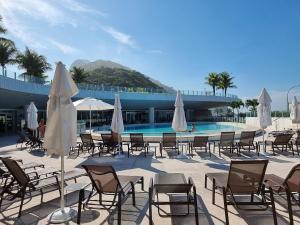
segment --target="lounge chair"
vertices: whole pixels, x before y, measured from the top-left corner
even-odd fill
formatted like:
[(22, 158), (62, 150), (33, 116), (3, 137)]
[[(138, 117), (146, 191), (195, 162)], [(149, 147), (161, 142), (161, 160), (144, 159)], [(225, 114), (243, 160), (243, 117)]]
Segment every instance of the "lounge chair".
[(273, 153), (274, 156), (275, 154), (275, 149), (277, 149), (281, 148), (282, 153), (285, 149), (287, 151), (288, 149), (292, 150), (293, 156), (294, 154), (294, 152), (293, 147), (291, 142), (290, 142), (293, 135), (294, 134), (288, 133), (285, 134), (278, 134), (273, 141), (269, 140), (266, 140), (264, 144), (265, 144), (265, 148), (267, 145), (271, 145)]
[(102, 146), (94, 142), (92, 135), (87, 133), (82, 133), (81, 135), (80, 133), (81, 143), (78, 147), (78, 156), (79, 154), (80, 149), (82, 152), (86, 151), (93, 156), (94, 154), (95, 148), (97, 147), (99, 151), (98, 150), (99, 157), (100, 155), (100, 149)]
[(229, 148), (230, 153), (233, 153), (233, 151), (235, 148), (234, 137), (235, 139), (235, 132), (221, 132), (220, 140), (218, 144), (219, 152), (219, 156), (221, 156), (221, 149), (226, 150), (228, 150)]
[[(169, 217), (186, 216), (190, 214), (190, 205), (194, 205), (195, 215), (195, 224), (198, 225), (199, 223), (198, 215), (197, 198), (196, 188), (191, 178), (186, 179), (184, 175), (179, 173), (160, 173), (155, 175), (155, 178), (150, 180), (149, 191), (149, 225), (153, 225), (152, 214), (152, 206), (156, 206), (158, 208), (158, 212), (159, 216), (164, 217)], [(160, 209), (160, 205), (168, 205), (172, 206), (181, 205), (187, 205), (187, 213), (181, 212), (183, 213), (167, 213)], [(176, 194), (185, 195), (186, 198), (182, 200), (170, 201), (162, 201), (159, 197), (160, 194), (171, 194), (169, 195)], [(160, 212), (163, 211), (163, 213)]]
[(30, 193), (34, 191), (38, 191), (41, 195), (41, 203), (43, 200), (43, 195), (44, 191), (48, 189), (48, 191), (59, 190), (59, 184), (58, 177), (55, 175), (48, 176), (43, 178), (30, 179), (30, 176), (24, 172), (24, 171), (16, 161), (11, 159), (6, 158), (2, 158), (2, 162), (4, 163), (12, 177), (13, 177), (9, 184), (5, 186), (0, 194), (0, 209), (1, 207), (2, 201), (5, 193), (11, 193), (10, 190), (16, 181), (19, 187), (17, 190), (17, 193), (13, 194), (12, 200), (20, 196), (21, 200), (18, 216), (19, 218), (21, 215), (25, 194), (32, 194)]
[[(263, 183), (263, 181), (268, 162), (268, 160), (245, 160), (241, 161), (231, 161), (230, 168), (228, 173), (209, 173), (205, 174), (205, 186), (207, 189), (207, 179), (210, 179), (212, 182), (212, 203), (215, 204), (215, 195), (216, 189), (220, 189), (223, 196), (225, 216), (226, 225), (229, 225), (228, 209), (228, 205), (232, 205), (242, 210), (266, 210), (270, 204), (271, 205), (273, 214), (274, 224), (277, 225), (277, 220), (274, 199), (272, 188), (268, 189), (269, 195), (268, 197), (265, 193), (265, 189)], [(244, 205), (261, 206), (265, 206), (263, 209), (262, 207), (247, 209), (239, 207)], [(237, 197), (242, 197), (246, 200), (237, 201)], [(247, 196), (251, 197), (249, 202)]]
[(282, 194), (286, 194), (286, 197), (288, 208), (289, 217), (290, 221), (290, 225), (294, 225), (293, 215), (292, 204), (292, 200), (297, 203), (298, 206), (300, 206), (300, 199), (296, 200), (294, 194), (297, 194), (299, 197), (300, 189), (300, 164), (299, 164), (295, 166), (294, 166), (285, 178), (282, 178), (274, 174), (266, 174), (266, 175), (264, 179), (265, 186), (270, 189), (270, 188), (276, 193), (280, 196), (282, 197)]
[(240, 155), (241, 149), (248, 150), (250, 154), (250, 150), (256, 150), (257, 155), (259, 155), (259, 153), (258, 149), (256, 145), (257, 145), (254, 141), (255, 136), (256, 132), (257, 131), (242, 131), (240, 137), (240, 138), (238, 142), (236, 142), (238, 154)]
[(177, 149), (177, 153), (179, 156), (179, 150), (176, 138), (176, 134), (175, 132), (173, 133), (163, 133), (163, 137), (161, 142), (160, 143), (160, 148), (161, 158), (162, 156), (162, 150), (165, 149), (171, 149), (176, 151)]
[(143, 134), (141, 133), (130, 133), (130, 146), (128, 150), (128, 158), (130, 154), (130, 150), (133, 154), (134, 149), (136, 151), (144, 151), (144, 156), (146, 157), (147, 155), (149, 146), (147, 142), (144, 141)]
[[(102, 143), (103, 148), (106, 148), (106, 153), (111, 153), (109, 154), (115, 155), (116, 153), (116, 151), (118, 147), (118, 141), (116, 137), (111, 133), (101, 133)], [(122, 143), (123, 142), (119, 143), (122, 144)]]
[[(140, 183), (143, 191), (144, 185), (144, 180), (142, 176), (125, 176), (117, 175), (113, 167), (109, 165), (81, 165), (86, 171), (92, 183), (92, 187), (93, 187), (92, 191), (88, 197), (85, 204), (86, 206), (91, 205), (101, 205), (104, 209), (108, 210), (115, 206), (118, 210), (118, 225), (121, 225), (121, 208), (123, 203), (131, 193), (132, 195), (132, 203), (135, 207), (135, 184)], [(113, 195), (113, 199), (111, 201), (102, 199), (102, 195)], [(96, 200), (91, 200), (91, 198), (98, 194), (100, 199)], [(92, 204), (88, 202), (97, 200), (98, 204)]]
[(194, 136), (194, 138), (192, 142), (190, 143), (190, 147), (191, 151), (195, 150), (196, 151), (198, 149), (204, 149), (206, 153), (208, 151), (209, 151), (209, 155), (211, 158), (210, 143), (208, 143), (208, 141), (209, 137), (207, 136)]

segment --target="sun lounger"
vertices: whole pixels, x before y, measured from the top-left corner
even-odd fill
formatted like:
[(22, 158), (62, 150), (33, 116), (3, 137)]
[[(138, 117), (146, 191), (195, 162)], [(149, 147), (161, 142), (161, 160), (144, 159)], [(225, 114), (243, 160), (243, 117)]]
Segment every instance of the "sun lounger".
[(258, 156), (259, 154), (259, 153), (258, 149), (256, 145), (257, 145), (254, 141), (255, 136), (256, 132), (257, 131), (242, 131), (240, 137), (239, 141), (236, 142), (238, 153), (240, 155), (241, 150), (248, 150), (249, 154), (251, 150), (255, 150)]
[(178, 145), (176, 138), (176, 134), (175, 132), (173, 133), (163, 133), (163, 137), (161, 142), (160, 143), (160, 148), (161, 158), (162, 156), (162, 150), (165, 149), (177, 150), (177, 154), (179, 154), (179, 150)]
[[(289, 215), (290, 225), (293, 225), (294, 223), (293, 217), (292, 202), (296, 202), (296, 205), (300, 206), (300, 200), (299, 196), (300, 190), (300, 164), (294, 166), (285, 178), (282, 178), (274, 174), (267, 174), (264, 179), (264, 184), (265, 182), (266, 187), (270, 188), (281, 197), (285, 194), (286, 196), (287, 206)], [(296, 198), (294, 195), (298, 195), (298, 201)]]
[(231, 152), (232, 154), (235, 148), (234, 137), (235, 139), (235, 132), (221, 132), (220, 140), (218, 144), (219, 152), (219, 156), (221, 156), (221, 150), (229, 150), (230, 154)]
[[(118, 225), (121, 225), (121, 208), (123, 203), (127, 198), (130, 193), (132, 196), (132, 203), (135, 207), (135, 184), (140, 183), (143, 190), (144, 180), (142, 176), (125, 176), (117, 175), (113, 167), (109, 165), (81, 165), (86, 171), (92, 183), (93, 190), (90, 194), (85, 204), (86, 205), (101, 205), (104, 209), (108, 210), (112, 207), (117, 207), (118, 213)], [(111, 201), (102, 199), (102, 195), (111, 195), (114, 197)], [(99, 198), (96, 200), (92, 200), (91, 198), (98, 194)], [(97, 201), (97, 204), (91, 204), (90, 201)]]
[(275, 138), (274, 140), (266, 140), (264, 144), (266, 145), (264, 146), (271, 145), (273, 153), (274, 156), (275, 154), (275, 149), (281, 149), (282, 153), (285, 149), (287, 151), (288, 149), (292, 150), (293, 156), (294, 154), (294, 152), (292, 147), (292, 143), (290, 142), (293, 135), (294, 134), (288, 133), (284, 134), (278, 134)]
[(141, 133), (130, 133), (130, 146), (128, 150), (128, 158), (130, 154), (130, 150), (133, 154), (133, 151), (144, 151), (144, 156), (146, 157), (147, 155), (149, 146), (147, 142), (144, 141), (143, 134)]
[(208, 141), (209, 137), (207, 136), (195, 136), (193, 140), (190, 144), (190, 147), (191, 151), (199, 149), (199, 150), (204, 149), (206, 153), (208, 150), (209, 154), (209, 155), (211, 158), (210, 143), (208, 143)]
[[(225, 224), (229, 225), (228, 205), (232, 205), (239, 209), (244, 210), (265, 210), (271, 205), (273, 214), (274, 224), (277, 225), (277, 219), (274, 200), (272, 188), (268, 189), (269, 197), (265, 193), (265, 189), (263, 183), (265, 173), (268, 162), (268, 160), (244, 160), (242, 161), (231, 161), (230, 168), (228, 173), (207, 173), (205, 176), (206, 181), (205, 184), (207, 187), (207, 179), (210, 179), (212, 182), (212, 203), (215, 204), (215, 195), (216, 189), (221, 190), (223, 197), (225, 216)], [(242, 208), (239, 206), (246, 206), (244, 205), (253, 206), (260, 206), (256, 208)], [(241, 197), (246, 199), (241, 201), (237, 199), (241, 198)], [(264, 208), (260, 207), (264, 205)]]

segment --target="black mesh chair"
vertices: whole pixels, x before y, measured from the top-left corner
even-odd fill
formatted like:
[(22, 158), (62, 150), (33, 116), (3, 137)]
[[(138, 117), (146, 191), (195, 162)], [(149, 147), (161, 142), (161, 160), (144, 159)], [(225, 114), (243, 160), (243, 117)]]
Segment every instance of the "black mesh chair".
[(195, 150), (195, 151), (204, 149), (206, 153), (208, 150), (209, 152), (209, 156), (211, 157), (210, 145), (208, 141), (209, 137), (207, 136), (195, 136), (193, 140), (190, 144), (190, 148), (191, 150)]
[(147, 142), (144, 141), (144, 138), (142, 133), (130, 133), (130, 146), (128, 150), (128, 158), (130, 154), (130, 150), (133, 154), (133, 151), (144, 151), (144, 156), (146, 157), (147, 155), (149, 146)]
[[(212, 202), (215, 206), (215, 195), (216, 189), (220, 189), (223, 196), (226, 225), (229, 225), (228, 209), (228, 205), (232, 205), (239, 209), (244, 210), (267, 210), (268, 206), (272, 206), (272, 210), (274, 222), (275, 225), (277, 225), (277, 219), (274, 200), (273, 191), (270, 187), (268, 191), (269, 195), (266, 195), (265, 187), (263, 183), (266, 169), (267, 168), (268, 160), (246, 160), (242, 161), (236, 160), (238, 161), (231, 161), (230, 168), (228, 173), (209, 173), (205, 174), (205, 188), (207, 188), (207, 179), (210, 179), (212, 182)], [(239, 206), (259, 206), (256, 208), (244, 208)], [(246, 199), (241, 201), (236, 200), (242, 197)], [(254, 199), (255, 196), (258, 199)]]
[(179, 150), (177, 141), (176, 137), (176, 133), (175, 132), (173, 133), (163, 133), (163, 137), (161, 142), (160, 143), (160, 148), (161, 158), (162, 156), (162, 150), (165, 149), (177, 150), (177, 154), (179, 154)]

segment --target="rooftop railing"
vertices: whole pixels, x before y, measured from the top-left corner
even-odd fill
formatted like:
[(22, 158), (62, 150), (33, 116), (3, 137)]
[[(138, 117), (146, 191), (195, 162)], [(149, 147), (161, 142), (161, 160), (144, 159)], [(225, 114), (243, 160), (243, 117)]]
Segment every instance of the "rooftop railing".
[[(174, 95), (177, 91), (170, 91), (168, 92), (161, 88), (155, 88), (133, 87), (127, 87), (113, 86), (109, 86), (102, 84), (93, 84), (81, 83), (76, 85), (79, 87), (77, 88), (85, 90), (103, 91), (118, 92), (143, 93), (148, 94), (146, 93), (157, 94), (170, 94)], [(43, 79), (32, 76), (27, 75), (25, 76), (21, 75), (21, 76), (14, 72), (10, 72), (6, 71), (4, 75), (0, 73), (0, 75), (13, 79), (18, 80), (25, 82), (43, 85), (49, 85), (53, 82), (51, 81), (46, 81)], [(188, 90), (180, 90), (182, 94), (182, 95), (203, 96), (214, 96), (232, 98), (238, 98), (238, 96), (236, 95), (228, 94), (225, 97), (225, 93), (220, 93), (218, 92), (214, 95), (212, 91), (208, 91)]]

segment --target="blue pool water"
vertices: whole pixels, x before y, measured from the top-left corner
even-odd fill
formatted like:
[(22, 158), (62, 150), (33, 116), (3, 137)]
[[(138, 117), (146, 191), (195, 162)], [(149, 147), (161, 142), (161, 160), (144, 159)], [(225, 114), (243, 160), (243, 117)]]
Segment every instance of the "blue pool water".
[[(160, 135), (165, 132), (174, 132), (174, 131), (171, 126), (171, 124), (155, 124), (153, 125), (135, 125), (127, 126), (126, 125), (124, 134), (135, 133), (142, 133), (145, 135), (151, 135), (155, 136), (156, 135)], [(218, 133), (222, 131), (238, 131), (242, 129), (242, 128), (235, 126), (226, 124), (216, 123), (197, 123), (195, 124), (196, 128), (196, 131), (191, 133), (193, 135), (201, 134)], [(192, 124), (188, 124), (188, 130), (192, 130)], [(188, 134), (186, 133), (186, 131), (184, 135)]]

